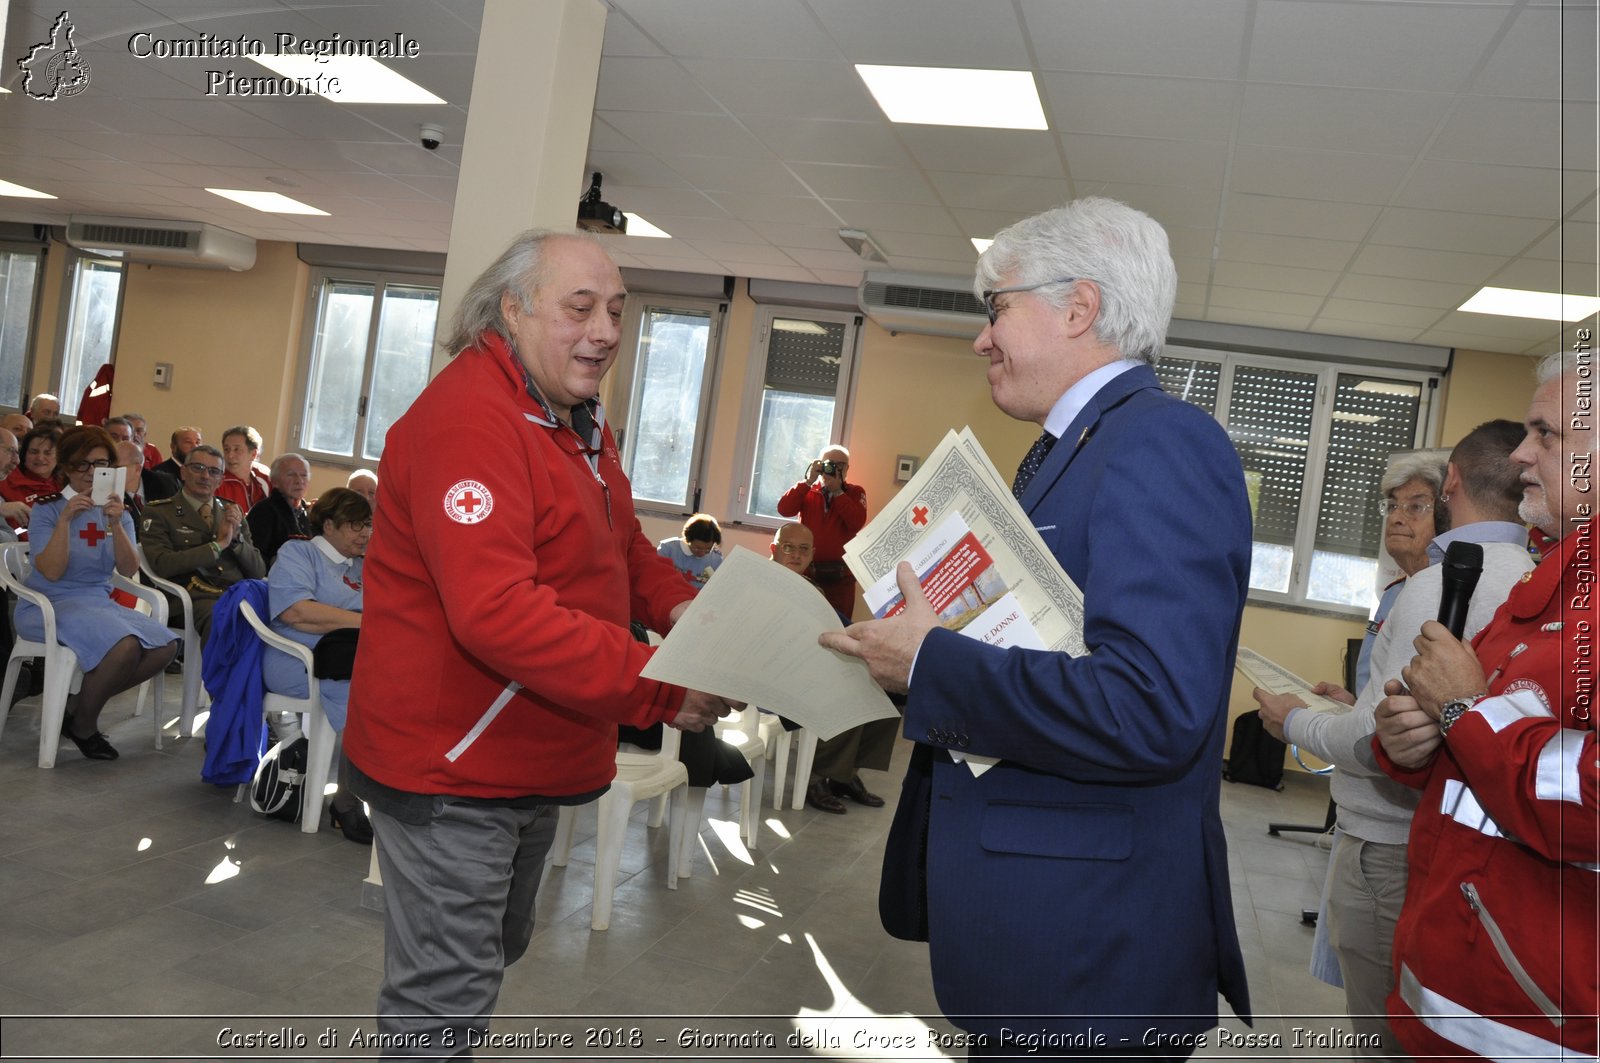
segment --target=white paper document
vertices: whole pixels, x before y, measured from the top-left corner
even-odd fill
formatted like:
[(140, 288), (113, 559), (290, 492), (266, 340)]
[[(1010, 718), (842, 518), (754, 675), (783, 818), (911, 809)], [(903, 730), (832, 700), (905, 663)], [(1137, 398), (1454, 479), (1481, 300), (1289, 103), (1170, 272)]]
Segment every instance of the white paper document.
[(1351, 710), (1350, 706), (1313, 692), (1314, 685), (1275, 662), (1244, 646), (1240, 646), (1237, 652), (1236, 668), (1252, 684), (1276, 694), (1292, 694), (1298, 697), (1310, 708), (1323, 711), (1346, 712)]
[[(974, 436), (967, 427), (958, 433), (951, 431), (888, 507), (846, 546), (845, 560), (864, 588), (864, 598), (875, 617), (893, 616), (904, 607), (895, 571), (900, 560), (908, 561), (916, 572), (923, 591), (944, 627), (993, 645), (1084, 654), (1082, 593), (1061, 567)], [(953, 758), (967, 763), (976, 777), (998, 762), (996, 758), (950, 751)]]
[(823, 631), (841, 631), (844, 625), (818, 589), (798, 574), (747, 549), (736, 547), (692, 602), (643, 670), (644, 677), (709, 692), (775, 712), (814, 732), (822, 741), (870, 721), (897, 717), (898, 711), (872, 679), (864, 662), (821, 647), (816, 640)]

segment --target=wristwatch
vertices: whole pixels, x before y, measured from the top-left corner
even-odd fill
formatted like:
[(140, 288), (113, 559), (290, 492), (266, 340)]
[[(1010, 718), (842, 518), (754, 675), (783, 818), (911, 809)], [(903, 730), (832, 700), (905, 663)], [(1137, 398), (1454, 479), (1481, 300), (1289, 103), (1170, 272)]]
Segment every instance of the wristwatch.
[(1486, 692), (1478, 692), (1467, 696), (1446, 701), (1441, 707), (1439, 726), (1442, 735), (1448, 735), (1451, 728), (1463, 715), (1480, 701), (1489, 696)]

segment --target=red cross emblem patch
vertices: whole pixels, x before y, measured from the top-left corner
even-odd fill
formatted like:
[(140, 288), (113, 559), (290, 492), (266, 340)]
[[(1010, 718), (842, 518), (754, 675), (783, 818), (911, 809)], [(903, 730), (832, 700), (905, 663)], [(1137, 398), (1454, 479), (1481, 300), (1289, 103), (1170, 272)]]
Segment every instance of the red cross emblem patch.
[(492, 493), (482, 483), (472, 480), (461, 480), (448, 489), (444, 497), (444, 509), (449, 519), (462, 524), (476, 524), (487, 518), (493, 508)]

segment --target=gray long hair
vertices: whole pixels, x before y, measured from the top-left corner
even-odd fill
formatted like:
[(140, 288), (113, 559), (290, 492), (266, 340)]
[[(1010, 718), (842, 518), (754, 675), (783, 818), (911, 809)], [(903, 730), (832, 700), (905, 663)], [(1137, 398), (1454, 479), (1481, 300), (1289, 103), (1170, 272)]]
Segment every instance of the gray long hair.
[(522, 310), (531, 311), (533, 296), (545, 279), (544, 254), (546, 242), (552, 239), (578, 239), (600, 244), (595, 237), (583, 232), (536, 229), (520, 233), (499, 257), (472, 283), (462, 297), (450, 330), (440, 342), (440, 347), (450, 356), (473, 345), (484, 331), (494, 331), (510, 342), (510, 332), (502, 313), (502, 296), (508, 292), (513, 294)]

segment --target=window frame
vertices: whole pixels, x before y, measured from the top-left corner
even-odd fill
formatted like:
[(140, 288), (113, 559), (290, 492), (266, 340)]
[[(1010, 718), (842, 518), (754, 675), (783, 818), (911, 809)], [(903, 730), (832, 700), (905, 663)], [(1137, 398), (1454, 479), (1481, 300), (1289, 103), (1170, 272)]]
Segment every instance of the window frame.
[[(302, 336), (296, 370), (293, 413), (289, 429), (292, 450), (317, 464), (353, 470), (370, 467), (376, 459), (365, 458), (361, 453), (371, 412), (371, 396), (384, 302), (384, 294), (390, 286), (432, 289), (442, 294), (443, 275), (335, 267), (313, 266), (310, 271)], [(351, 454), (344, 454), (311, 448), (304, 443), (314, 356), (324, 316), (324, 293), (329, 285), (343, 282), (373, 285), (373, 304), (370, 316)], [(430, 343), (430, 368), (434, 345)], [(435, 337), (439, 334), (436, 320)]]
[(857, 390), (864, 319), (861, 313), (774, 303), (758, 304), (753, 333), (752, 353), (742, 399), (733, 473), (729, 487), (727, 509), (735, 522), (773, 531), (789, 521), (751, 511), (753, 473), (760, 427), (760, 419), (773, 321), (778, 318), (810, 320), (844, 325), (846, 331), (834, 397), (834, 410), (829, 442), (849, 447), (847, 435)]
[[(78, 271), (85, 263), (114, 266), (120, 276), (112, 323), (107, 362), (115, 367), (120, 339), (120, 332), (127, 293), (128, 261), (68, 247), (65, 263), (62, 288), (59, 298), (59, 312), (54, 336), (51, 383), (61, 405), (60, 414), (63, 418), (77, 418), (83, 387), (68, 387), (65, 377), (68, 367), (68, 346), (78, 285)], [(22, 400), (25, 405), (32, 396), (26, 393)]]
[(0, 253), (32, 254), (36, 260), (32, 290), (25, 322), (18, 392), (10, 397), (0, 394), (0, 408), (14, 408), (19, 412), (25, 411), (31, 395), (28, 390), (35, 361), (35, 342), (37, 338), (44, 286), (45, 272), (49, 265), (48, 244), (19, 240), (0, 240)]
[(607, 419), (617, 443), (620, 463), (632, 484), (632, 449), (636, 435), (634, 420), (642, 381), (639, 352), (642, 326), (649, 311), (685, 311), (708, 314), (710, 325), (701, 382), (699, 416), (693, 439), (688, 486), (682, 503), (646, 498), (634, 491), (633, 500), (636, 514), (676, 520), (702, 510), (707, 482), (708, 446), (722, 364), (729, 300), (725, 299), (630, 291), (626, 303), (618, 356), (609, 376), (612, 386), (606, 408)]
[[(1233, 396), (1235, 368), (1242, 366), (1313, 375), (1317, 378), (1312, 425), (1292, 547), (1293, 559), (1287, 592), (1249, 588), (1249, 602), (1336, 615), (1342, 618), (1367, 618), (1370, 609), (1308, 597), (1324, 483), (1327, 474), (1328, 448), (1332, 433), (1332, 416), (1339, 375), (1368, 374), (1417, 384), (1420, 390), (1418, 414), (1410, 450), (1434, 447), (1440, 427), (1439, 372), (1374, 363), (1312, 359), (1286, 354), (1275, 355), (1168, 343), (1161, 357), (1214, 363), (1220, 366), (1216, 409), (1212, 415), (1225, 430), (1229, 428), (1228, 414)], [(1385, 556), (1380, 538), (1377, 556), (1380, 567)]]

